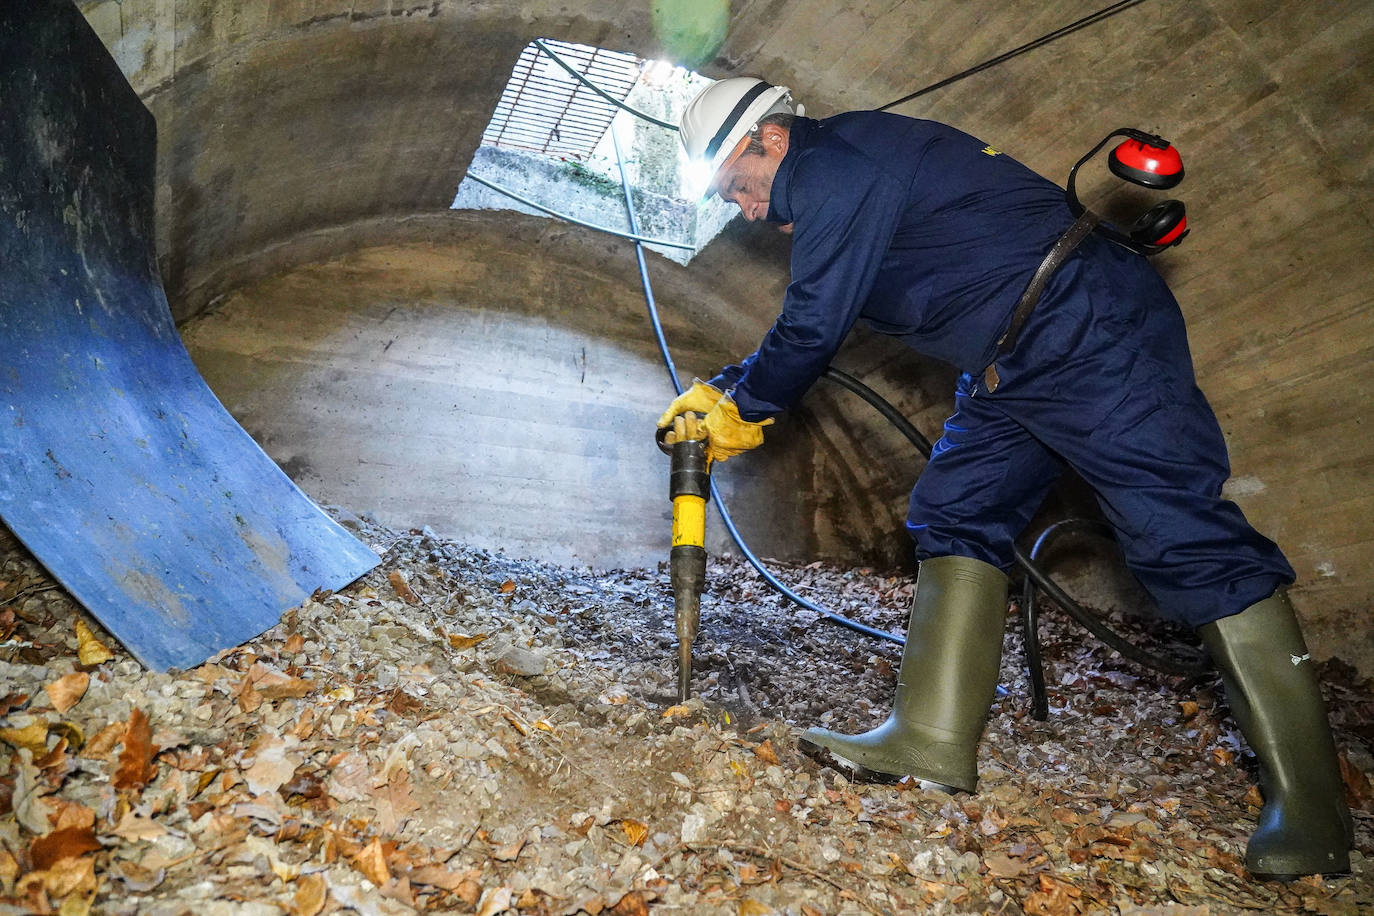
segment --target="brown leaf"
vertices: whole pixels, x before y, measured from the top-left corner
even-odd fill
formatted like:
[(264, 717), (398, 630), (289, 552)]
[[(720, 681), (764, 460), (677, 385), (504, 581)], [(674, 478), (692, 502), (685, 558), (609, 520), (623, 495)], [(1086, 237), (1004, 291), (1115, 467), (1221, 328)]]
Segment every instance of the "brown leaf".
[(95, 836), (93, 827), (80, 828), (73, 827), (55, 830), (34, 840), (30, 847), (30, 855), (35, 869), (46, 870), (62, 859), (78, 857), (102, 849)]
[(472, 875), (465, 875), (453, 893), (470, 908), (475, 908), (483, 892), (480, 884)]
[(621, 824), (628, 842), (632, 846), (641, 846), (647, 839), (649, 830), (648, 825), (640, 821), (629, 819), (622, 819)]
[(384, 886), (391, 877), (380, 838), (376, 838), (360, 851), (353, 859), (355, 867), (378, 888)]
[(323, 908), (328, 898), (328, 886), (324, 875), (316, 873), (302, 876), (296, 882), (296, 891), (292, 899), (290, 910), (291, 916), (316, 916)]
[(440, 865), (427, 865), (412, 870), (408, 876), (413, 883), (437, 887), (450, 891), (456, 891), (466, 879), (464, 875), (452, 871)]
[(508, 886), (503, 886), (496, 888), (489, 888), (483, 891), (477, 906), (477, 916), (493, 916), (510, 908), (512, 900), (512, 888)]
[(514, 582), (510, 580), (506, 580), (502, 584), (499, 589), (502, 594), (510, 593), (515, 590), (516, 586)]
[(488, 634), (467, 635), (465, 634), (455, 633), (448, 635), (447, 639), (451, 647), (458, 650), (470, 648), (488, 638)]
[(388, 574), (388, 580), (396, 594), (408, 605), (419, 605), (421, 601), (408, 584), (402, 573), (398, 570), (394, 570)]
[(690, 708), (683, 704), (675, 704), (667, 708), (662, 714), (662, 718), (669, 718), (686, 716), (690, 714)]
[(775, 912), (772, 908), (765, 904), (752, 898), (746, 897), (740, 900), (737, 911), (739, 916), (767, 916)]
[(91, 759), (108, 760), (127, 729), (126, 723), (120, 722), (114, 722), (107, 725), (83, 746), (80, 756)]
[(521, 837), (513, 842), (497, 848), (492, 851), (492, 857), (497, 860), (505, 862), (514, 861), (526, 844), (526, 837)]
[(82, 804), (58, 798), (56, 805), (58, 809), (53, 826), (57, 830), (72, 828), (94, 828), (96, 812), (91, 808)]
[(1350, 762), (1343, 750), (1338, 755), (1338, 761), (1342, 778), (1346, 788), (1347, 799), (1351, 807), (1361, 810), (1368, 810), (1371, 802), (1374, 798), (1374, 791), (1366, 774), (1359, 768)]
[(295, 654), (299, 652), (303, 649), (305, 642), (304, 637), (298, 633), (292, 633), (283, 644), (282, 651), (287, 654)]
[(377, 790), (375, 801), (378, 812), (377, 828), (386, 834), (393, 834), (400, 830), (410, 813), (419, 810), (420, 806), (412, 797), (412, 785), (409, 775), (403, 768), (393, 773), (389, 781)]
[(95, 891), (96, 883), (93, 857), (86, 856), (75, 858), (66, 858), (56, 861), (50, 868), (32, 873), (26, 879), (40, 876), (43, 886), (50, 898), (59, 899), (75, 894), (89, 895)]
[(19, 863), (9, 851), (0, 845), (0, 893), (7, 895), (11, 894), (13, 890), (13, 884), (20, 871)]
[(1082, 911), (1079, 902), (1082, 893), (1077, 887), (1042, 874), (1039, 878), (1039, 889), (1027, 897), (1023, 904), (1024, 912), (1030, 916), (1072, 916)]
[(1009, 857), (1006, 853), (996, 852), (985, 856), (984, 861), (991, 875), (1001, 878), (1010, 878), (1019, 877), (1027, 872), (1031, 866), (1026, 861)]
[(151, 728), (146, 715), (140, 708), (133, 708), (123, 739), (124, 749), (120, 754), (118, 768), (113, 781), (115, 788), (142, 788), (156, 775), (156, 765), (152, 761), (157, 749), (151, 743)]
[(8, 715), (8, 713), (25, 705), (29, 699), (29, 694), (25, 693), (11, 693), (0, 698), (0, 716)]
[(771, 743), (771, 739), (766, 739), (754, 748), (754, 754), (768, 764), (775, 765), (779, 765), (779, 759)]
[(1243, 800), (1247, 804), (1258, 808), (1262, 808), (1264, 804), (1264, 797), (1258, 785), (1251, 784), (1244, 796)]
[(34, 755), (44, 754), (47, 750), (46, 743), (48, 732), (48, 724), (40, 720), (32, 723), (22, 728), (10, 728), (0, 729), (0, 739), (16, 748), (28, 748)]
[(1180, 704), (1181, 711), (1185, 719), (1191, 718), (1197, 715), (1199, 711), (1199, 704), (1193, 701), (1181, 701)]
[(154, 840), (169, 833), (167, 829), (149, 817), (136, 813), (134, 809), (128, 809), (118, 823), (113, 827), (111, 832), (123, 839), (131, 841), (148, 840)]
[(290, 678), (285, 681), (277, 683), (260, 685), (255, 688), (265, 699), (302, 698), (314, 692), (318, 685), (314, 681), (298, 678)]
[(1217, 747), (1212, 749), (1212, 757), (1215, 764), (1219, 767), (1226, 767), (1232, 765), (1235, 760), (1235, 753), (1225, 748)]
[(55, 709), (60, 713), (64, 713), (78, 702), (84, 695), (90, 683), (90, 675), (84, 672), (74, 672), (58, 679), (44, 688)]
[(641, 891), (632, 890), (624, 895), (609, 911), (616, 916), (648, 916), (649, 912), (648, 903)]
[(299, 756), (289, 753), (295, 744), (294, 739), (287, 740), (269, 732), (259, 737), (249, 749), (254, 763), (241, 772), (251, 792), (256, 795), (275, 792), (288, 781), (302, 761)]
[(114, 658), (113, 652), (97, 639), (90, 627), (81, 618), (76, 619), (75, 628), (78, 644), (78, 659), (81, 665), (89, 667), (101, 664)]

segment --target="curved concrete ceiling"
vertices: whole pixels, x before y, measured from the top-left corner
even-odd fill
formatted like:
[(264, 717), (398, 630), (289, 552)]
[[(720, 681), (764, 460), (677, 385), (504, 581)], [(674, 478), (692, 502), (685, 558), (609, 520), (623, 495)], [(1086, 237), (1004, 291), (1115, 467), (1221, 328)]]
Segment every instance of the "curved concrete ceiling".
[[(1302, 577), (1294, 600), (1318, 624), (1313, 637), (1323, 651), (1356, 641), (1348, 656), (1374, 657), (1374, 623), (1351, 635), (1341, 615), (1374, 599), (1374, 574), (1363, 560), (1374, 541), (1368, 403), (1374, 400), (1374, 311), (1363, 275), (1374, 260), (1374, 153), (1367, 144), (1374, 94), (1374, 9), (1368, 3), (1276, 4), (1259, 0), (1147, 0), (1104, 22), (898, 109), (953, 123), (1056, 179), (1107, 130), (1127, 123), (1170, 136), (1187, 157), (1186, 197), (1194, 231), (1185, 247), (1159, 261), (1189, 317), (1200, 378), (1227, 430), (1239, 484), (1232, 492), (1256, 525), (1282, 542)], [(444, 212), (521, 47), (545, 35), (655, 57), (663, 52), (647, 5), (600, 2), (396, 2), (392, 0), (176, 0), (101, 0), (79, 4), (159, 121), (159, 228), (164, 274), (177, 317), (184, 318), (254, 278), (387, 240), (408, 220)], [(814, 115), (881, 104), (1095, 11), (1101, 0), (1020, 5), (954, 0), (894, 4), (886, 0), (736, 0), (724, 42), (702, 71), (715, 77), (752, 72), (791, 86)], [(775, 312), (786, 277), (785, 245), (737, 228), (689, 268), (702, 287), (700, 314), (723, 352), (746, 353)], [(920, 360), (863, 338), (841, 356), (913, 412), (940, 413), (943, 393), (916, 390)], [(850, 470), (821, 478), (849, 479), (885, 503), (899, 498), (911, 475), (852, 473), (862, 446), (834, 458)], [(841, 440), (833, 419), (851, 411), (820, 393), (810, 419), (819, 437)]]

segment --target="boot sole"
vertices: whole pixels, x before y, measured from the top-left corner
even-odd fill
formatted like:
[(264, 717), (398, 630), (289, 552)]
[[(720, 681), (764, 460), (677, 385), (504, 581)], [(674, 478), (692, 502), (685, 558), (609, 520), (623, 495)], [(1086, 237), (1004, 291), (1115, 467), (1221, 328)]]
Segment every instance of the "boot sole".
[(798, 739), (797, 749), (822, 765), (831, 767), (840, 772), (845, 773), (851, 782), (858, 782), (894, 785), (907, 778), (915, 780), (923, 787), (929, 787), (951, 794), (968, 790), (926, 778), (914, 773), (894, 774), (872, 769), (838, 754), (828, 747), (813, 742), (803, 737)]

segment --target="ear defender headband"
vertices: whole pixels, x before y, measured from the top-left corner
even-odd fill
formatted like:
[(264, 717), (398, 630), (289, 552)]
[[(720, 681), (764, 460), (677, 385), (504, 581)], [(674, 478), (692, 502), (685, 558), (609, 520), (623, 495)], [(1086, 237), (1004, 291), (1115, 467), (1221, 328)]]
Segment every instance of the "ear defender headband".
[[(1075, 181), (1078, 170), (1115, 136), (1130, 138), (1113, 148), (1108, 158), (1108, 169), (1120, 179), (1155, 190), (1171, 189), (1182, 181), (1185, 174), (1180, 154), (1166, 139), (1133, 128), (1121, 128), (1110, 133), (1075, 164), (1069, 174), (1065, 194), (1071, 210), (1076, 218), (1085, 211), (1076, 194)], [(1153, 255), (1180, 243), (1189, 231), (1184, 203), (1171, 198), (1155, 205), (1135, 219), (1124, 233), (1100, 224), (1096, 230), (1120, 244), (1143, 255)]]

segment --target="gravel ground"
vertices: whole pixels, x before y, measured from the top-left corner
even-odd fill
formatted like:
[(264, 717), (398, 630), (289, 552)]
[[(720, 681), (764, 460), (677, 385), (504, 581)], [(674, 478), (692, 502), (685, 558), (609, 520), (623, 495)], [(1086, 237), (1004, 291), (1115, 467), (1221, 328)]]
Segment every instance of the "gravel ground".
[[(899, 661), (899, 647), (850, 633), (780, 600), (747, 565), (727, 558), (710, 562), (692, 700), (676, 705), (676, 650), (667, 570), (595, 570), (534, 563), (337, 513), (383, 557), (377, 570), (337, 594), (318, 594), (264, 635), (191, 671), (150, 675), (64, 593), (6, 531), (0, 539), (0, 913), (276, 914), (453, 912), (464, 913), (987, 913), (1082, 914), (1362, 913), (1374, 911), (1374, 818), (1369, 815), (1374, 709), (1370, 688), (1337, 662), (1323, 669), (1358, 825), (1352, 876), (1281, 884), (1248, 880), (1241, 862), (1258, 807), (1254, 763), (1225, 711), (1215, 679), (1166, 677), (1126, 662), (1047, 609), (1041, 627), (1052, 713), (1043, 723), (1031, 717), (1020, 626), (1009, 617), (1001, 685), (980, 752), (980, 791), (952, 796), (918, 785), (860, 786), (796, 753), (799, 730), (819, 722), (841, 730), (868, 728), (886, 715)], [(914, 582), (906, 576), (814, 565), (777, 571), (811, 598), (871, 625), (900, 633)]]

